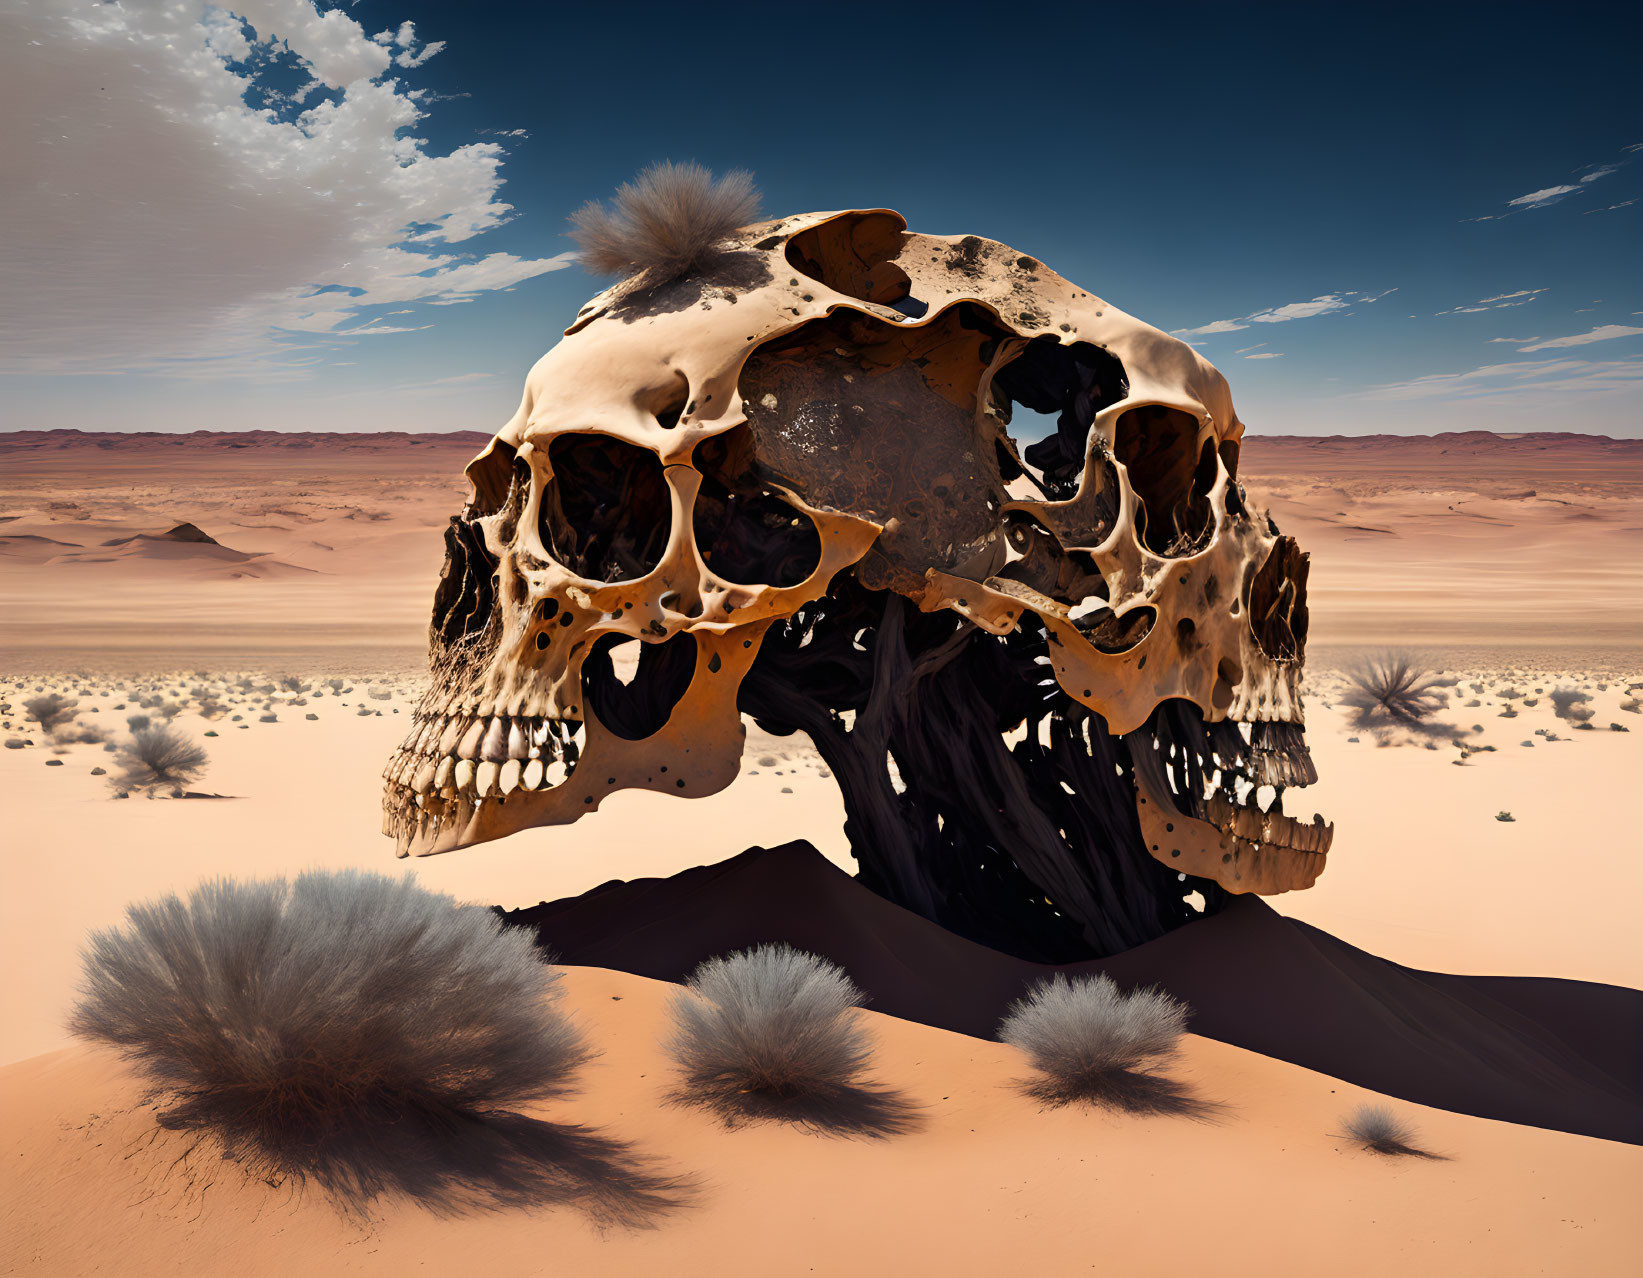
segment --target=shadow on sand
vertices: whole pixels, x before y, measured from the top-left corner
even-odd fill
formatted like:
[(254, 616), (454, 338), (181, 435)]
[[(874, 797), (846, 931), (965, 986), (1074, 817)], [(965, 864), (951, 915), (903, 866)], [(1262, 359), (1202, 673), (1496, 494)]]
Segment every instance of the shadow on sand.
[(274, 1149), (226, 1140), (220, 1129), (190, 1121), (175, 1110), (159, 1115), (162, 1127), (199, 1136), (199, 1144), (220, 1143), (224, 1154), (241, 1166), (248, 1178), (316, 1186), (328, 1194), (345, 1214), (367, 1218), (381, 1199), (407, 1198), (445, 1218), (485, 1211), (566, 1207), (583, 1212), (598, 1228), (653, 1228), (663, 1216), (695, 1204), (697, 1192), (693, 1178), (666, 1173), (627, 1143), (583, 1126), (550, 1122), (511, 1112), (472, 1114), (409, 1107), (363, 1116), (304, 1144)]
[(714, 1077), (690, 1077), (670, 1094), (669, 1103), (707, 1110), (732, 1128), (759, 1122), (783, 1122), (818, 1135), (883, 1139), (916, 1131), (923, 1125), (922, 1109), (899, 1091), (863, 1084), (847, 1084), (786, 1094), (773, 1091), (745, 1089), (733, 1080)]

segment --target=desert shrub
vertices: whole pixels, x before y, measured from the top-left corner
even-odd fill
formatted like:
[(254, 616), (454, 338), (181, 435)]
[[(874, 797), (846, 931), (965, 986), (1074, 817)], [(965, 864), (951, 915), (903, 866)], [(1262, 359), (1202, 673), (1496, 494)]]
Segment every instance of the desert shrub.
[(385, 701), (392, 699), (392, 690), (384, 686), (372, 686), (367, 689), (367, 696), (372, 699)]
[(98, 744), (105, 741), (107, 734), (103, 729), (94, 725), (82, 724), (71, 720), (55, 728), (51, 734), (54, 741), (59, 745), (86, 744)]
[(617, 1217), (667, 1205), (671, 1183), (620, 1165), (624, 1147), (579, 1128), (564, 1128), (518, 1115), (515, 1107), (563, 1096), (590, 1053), (559, 1005), (560, 972), (540, 961), (530, 935), (504, 929), (495, 914), (396, 878), (351, 871), (305, 873), (293, 881), (207, 881), (184, 899), (174, 895), (129, 907), (126, 925), (93, 933), (84, 954), (84, 984), (70, 1027), (76, 1034), (115, 1045), (140, 1068), (153, 1088), (161, 1124), (209, 1139), (254, 1177), (312, 1179), (350, 1204), (363, 1205), (383, 1192), (405, 1192), (440, 1202), (573, 1200)]
[(1417, 1136), (1412, 1125), (1400, 1118), (1384, 1103), (1364, 1102), (1343, 1118), (1344, 1135), (1371, 1152), (1393, 1156), (1411, 1156), (1429, 1159), (1442, 1157), (1415, 1146)]
[(1187, 1006), (1156, 987), (1125, 993), (1105, 974), (1072, 977), (1057, 972), (1013, 1004), (999, 1027), (998, 1038), (1026, 1053), (1037, 1074), (1026, 1086), (1033, 1096), (1050, 1104), (1090, 1102), (1141, 1112), (1198, 1112), (1205, 1109), (1181, 1085), (1155, 1072), (1155, 1067), (1176, 1054), (1190, 1014)]
[(150, 716), (142, 714), (128, 716), (127, 722), (128, 729), (134, 733), (149, 728), (151, 724)]
[(293, 675), (282, 675), (277, 680), (278, 687), (282, 690), (295, 693), (305, 691), (305, 682), (301, 677)]
[(26, 714), (38, 723), (45, 731), (50, 732), (71, 720), (77, 712), (78, 702), (55, 692), (26, 699), (23, 703)]
[(180, 786), (195, 781), (206, 768), (208, 760), (205, 750), (177, 731), (165, 726), (137, 728), (129, 740), (121, 745), (117, 758), (121, 770), (115, 784), (121, 788), (151, 790), (169, 786)]
[(1428, 720), (1444, 705), (1437, 674), (1423, 666), (1418, 658), (1408, 652), (1392, 651), (1357, 660), (1346, 672), (1347, 688), (1338, 700), (1350, 710), (1350, 720), (1353, 727), (1368, 730), (1404, 729), (1419, 732), (1430, 731)]
[(840, 968), (826, 960), (782, 944), (767, 944), (702, 962), (666, 1008), (672, 1028), (662, 1045), (684, 1076), (674, 1099), (714, 1109), (729, 1122), (760, 1117), (780, 1118), (819, 1130), (885, 1135), (910, 1127), (910, 1110), (898, 1096), (863, 1082), (871, 1054), (870, 1040), (855, 1014), (864, 997)]
[(1590, 694), (1577, 689), (1560, 687), (1553, 690), (1550, 696), (1557, 717), (1564, 720), (1578, 723), (1588, 721), (1594, 717), (1594, 712), (1587, 704), (1593, 699)]
[(738, 169), (715, 181), (712, 172), (699, 164), (662, 162), (645, 168), (633, 181), (619, 186), (612, 209), (592, 200), (572, 214), (572, 237), (579, 247), (579, 260), (592, 273), (610, 275), (643, 275), (651, 286), (678, 278), (709, 261), (720, 242), (758, 217), (759, 197), (750, 174)]

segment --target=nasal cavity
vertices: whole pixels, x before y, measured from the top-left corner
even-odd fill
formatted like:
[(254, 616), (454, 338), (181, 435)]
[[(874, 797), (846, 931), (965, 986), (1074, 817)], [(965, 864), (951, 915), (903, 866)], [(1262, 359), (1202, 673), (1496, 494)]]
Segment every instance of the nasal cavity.
[(1275, 661), (1286, 662), (1298, 661), (1303, 656), (1309, 623), (1306, 593), (1309, 558), (1292, 538), (1282, 535), (1276, 541), (1250, 586), (1248, 604), (1248, 620), (1252, 633), (1263, 653)]
[(557, 436), (547, 449), (551, 476), (544, 487), (539, 524), (542, 542), (552, 556), (578, 577), (610, 583), (642, 577), (656, 568), (666, 550), (671, 524), (669, 490), (657, 454), (601, 433), (577, 433)]
[(626, 740), (641, 740), (654, 735), (664, 727), (691, 684), (696, 666), (696, 642), (689, 633), (680, 633), (662, 642), (638, 644), (637, 661), (633, 662), (629, 637), (613, 633), (600, 638), (583, 663), (582, 676), (586, 707), (610, 732)]

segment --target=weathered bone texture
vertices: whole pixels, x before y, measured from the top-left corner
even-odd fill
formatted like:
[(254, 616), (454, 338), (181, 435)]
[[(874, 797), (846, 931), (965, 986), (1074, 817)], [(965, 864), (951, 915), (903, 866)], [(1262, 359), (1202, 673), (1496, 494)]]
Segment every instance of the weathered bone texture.
[[(1046, 961), (1110, 953), (1152, 938), (1237, 892), (1275, 893), (1311, 885), (1323, 867), (1333, 828), (1283, 815), (1283, 792), (1316, 779), (1303, 739), (1299, 680), (1306, 636), (1306, 556), (1245, 498), (1236, 478), (1241, 427), (1223, 377), (1189, 347), (1065, 281), (1036, 260), (988, 240), (912, 234), (893, 211), (803, 215), (744, 229), (696, 274), (648, 291), (629, 281), (595, 298), (530, 374), (519, 411), (468, 468), (474, 496), (450, 525), (431, 631), (433, 686), (386, 771), (385, 828), (406, 855), (445, 852), (533, 826), (573, 822), (618, 788), (705, 796), (737, 776), (747, 713), (775, 732), (806, 731), (840, 782), (861, 877), (883, 895), (984, 943)], [(1056, 418), (1054, 432), (1022, 449), (1009, 430), (1017, 406)], [(639, 639), (637, 674), (618, 678), (610, 649)]]

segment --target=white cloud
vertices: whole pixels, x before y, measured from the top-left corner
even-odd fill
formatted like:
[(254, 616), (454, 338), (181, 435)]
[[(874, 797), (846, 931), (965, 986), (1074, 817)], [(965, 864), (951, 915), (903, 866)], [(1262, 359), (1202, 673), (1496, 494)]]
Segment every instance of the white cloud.
[(1245, 359), (1252, 360), (1257, 360), (1274, 359), (1283, 357), (1283, 353), (1264, 352), (1244, 356)]
[(1246, 318), (1255, 323), (1277, 323), (1302, 318), (1308, 318), (1346, 308), (1351, 303), (1345, 299), (1353, 294), (1327, 294), (1305, 302), (1294, 303), (1254, 314)]
[(1524, 343), (1534, 342), (1540, 340), (1538, 336), (1533, 336), (1528, 338), (1499, 337), (1488, 339), (1490, 343), (1501, 343), (1516, 344), (1520, 345)]
[(1633, 198), (1616, 204), (1597, 209), (1584, 210), (1583, 215), (1588, 215), (1625, 208), (1637, 203), (1637, 199)]
[(1643, 360), (1624, 360), (1597, 362), (1568, 358), (1560, 358), (1483, 366), (1465, 373), (1429, 375), (1406, 382), (1371, 387), (1351, 398), (1384, 401), (1436, 399), (1516, 399), (1533, 393), (1558, 396), (1578, 393), (1643, 392)]
[(1176, 335), (1185, 336), (1201, 336), (1243, 330), (1247, 324), (1232, 320), (1220, 320), (1199, 327), (1173, 331)]
[(1587, 333), (1547, 340), (1520, 348), (1520, 353), (1566, 348), (1643, 334), (1643, 327), (1610, 324), (1595, 327)]
[(1543, 207), (1555, 202), (1580, 189), (1579, 185), (1560, 185), (1539, 190), (1507, 201), (1508, 207), (1523, 207), (1534, 208)]
[(1582, 176), (1579, 180), (1582, 184), (1589, 183), (1607, 176), (1618, 170), (1619, 165), (1609, 164), (1598, 168)]
[(1233, 353), (1238, 354), (1243, 354), (1247, 352), (1256, 350), (1267, 345), (1269, 343), (1263, 342), (1244, 348), (1240, 348)]
[[(340, 9), (318, 13), (308, 0), (233, 0), (244, 23), (198, 1), (125, 7), (88, 0), (37, 0), (0, 43), (0, 70), (14, 99), (1, 162), (8, 176), (0, 195), (0, 288), (30, 302), (0, 314), (5, 371), (43, 373), (125, 369), (193, 376), (310, 374), (315, 362), (304, 355), (321, 337), (383, 335), (399, 326), (379, 323), (378, 306), (465, 301), (566, 266), (569, 253), (544, 259), (468, 251), (467, 242), (511, 220), (512, 208), (499, 198), (505, 150), (495, 142), (476, 142), (439, 155), (413, 134), (427, 108), (401, 80), (386, 78), (391, 52)], [(287, 77), (293, 68), (311, 77), (297, 98), (318, 95), (310, 109), (259, 106), (270, 72)], [(418, 49), (410, 23), (394, 32), (392, 47), (425, 62), (433, 44)]]
[(1365, 295), (1350, 290), (1319, 296), (1309, 301), (1294, 303), (1253, 313), (1236, 319), (1220, 320), (1198, 327), (1172, 331), (1177, 336), (1200, 336), (1240, 331), (1252, 324), (1270, 324), (1317, 316), (1342, 310), (1361, 301), (1374, 301), (1396, 290), (1390, 289), (1378, 295)]
[(1478, 303), (1457, 306), (1446, 311), (1433, 313), (1437, 316), (1460, 313), (1478, 313), (1491, 309), (1497, 309), (1521, 306), (1533, 301), (1539, 294), (1547, 292), (1547, 287), (1531, 290), (1521, 290), (1480, 300)]

